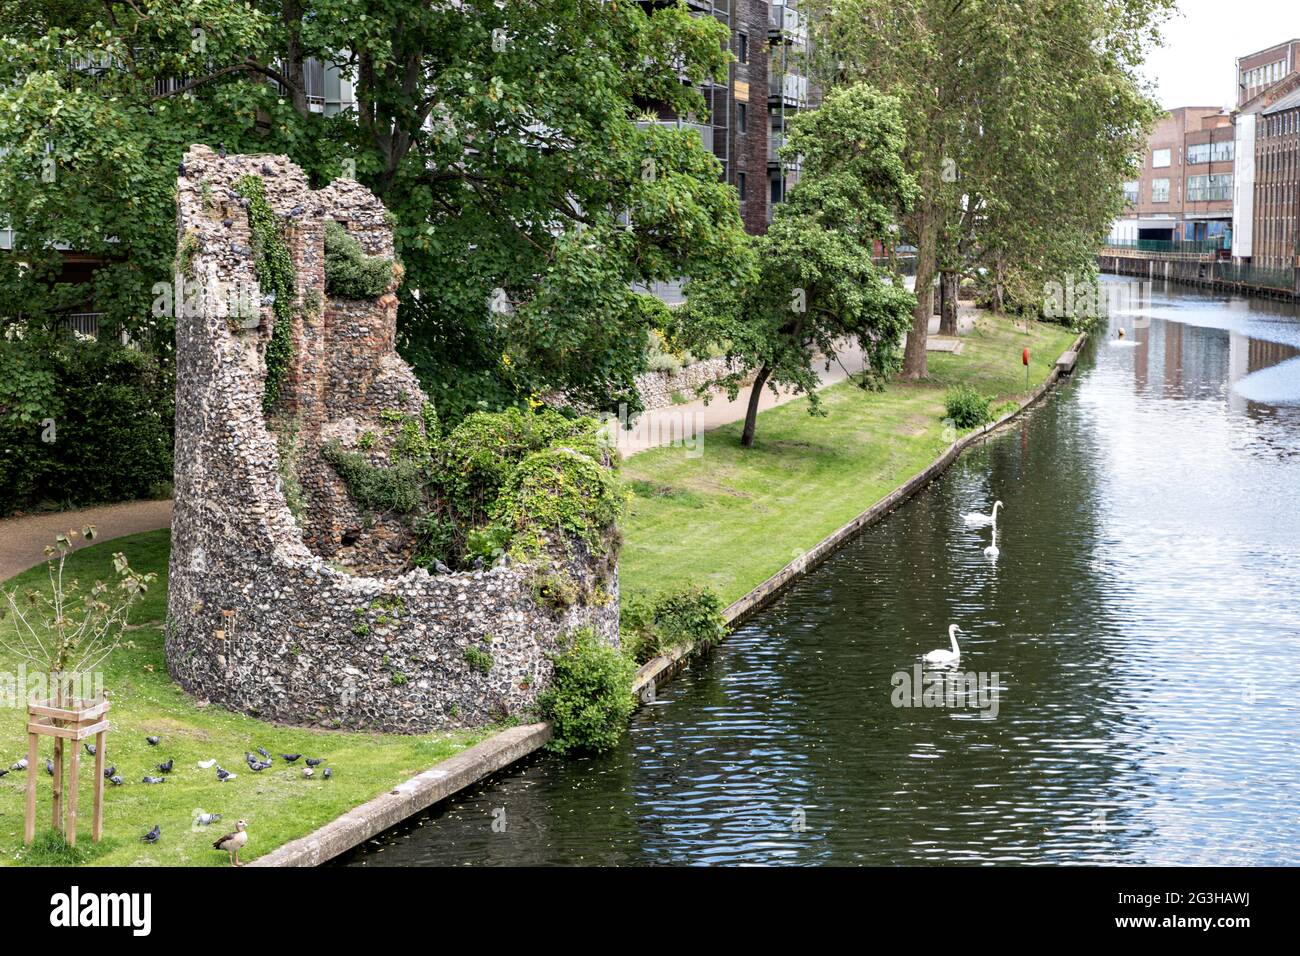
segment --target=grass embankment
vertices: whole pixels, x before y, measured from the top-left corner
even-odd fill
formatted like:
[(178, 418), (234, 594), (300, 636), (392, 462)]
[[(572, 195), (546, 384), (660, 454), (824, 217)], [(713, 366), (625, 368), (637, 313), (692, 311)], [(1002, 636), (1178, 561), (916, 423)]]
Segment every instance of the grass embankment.
[[(95, 579), (112, 580), (111, 553), (121, 550), (137, 571), (159, 573), (146, 599), (131, 612), (132, 630), (105, 667), (104, 684), (112, 699), (106, 758), (125, 781), (121, 787), (105, 784), (104, 839), (96, 845), (90, 839), (94, 758), (82, 753), (78, 844), (71, 854), (50, 840), (52, 778), (44, 771), (44, 758), (53, 753), (50, 738), (42, 738), (40, 766), (0, 777), (0, 863), (17, 864), (226, 865), (228, 857), (210, 846), (240, 818), (248, 820), (250, 839), (240, 861), (251, 860), (314, 829), (486, 737), (493, 728), (414, 736), (317, 731), (276, 725), (199, 704), (173, 683), (166, 670), (163, 647), (169, 532), (159, 531), (115, 539), (74, 552), (68, 559), (64, 577), (78, 577), (84, 587)], [(21, 700), (0, 699), (0, 770), (26, 755), (25, 704)], [(27, 773), (38, 775), (38, 839), (30, 850), (22, 842)], [(42, 565), (3, 583), (4, 589), (47, 586), (46, 567)], [(263, 745), (276, 758), (273, 767), (257, 774), (249, 771), (243, 755)], [(281, 752), (328, 759), (310, 780), (302, 777), (303, 759), (287, 766)], [(172, 757), (176, 765), (164, 784), (145, 785), (144, 774), (159, 776), (156, 765)], [(214, 759), (238, 778), (222, 785), (212, 769), (198, 769), (197, 761)], [(220, 813), (223, 819), (206, 827), (192, 824), (195, 812)], [(19, 661), (0, 648), (0, 670), (16, 673)], [(161, 840), (150, 846), (139, 839), (156, 823), (161, 826)], [(332, 779), (321, 778), (323, 766), (333, 767)], [(160, 744), (150, 747), (145, 737), (159, 736)], [(13, 627), (6, 617), (0, 629)]]
[(947, 388), (963, 383), (994, 397), (993, 405), (1026, 397), (1022, 348), (1031, 348), (1030, 387), (1040, 384), (1076, 335), (1060, 325), (1032, 323), (1027, 332), (1008, 319), (985, 316), (963, 340), (962, 355), (933, 352), (928, 355), (929, 380), (919, 383), (892, 382), (883, 392), (866, 392), (848, 381), (821, 391), (826, 417), (809, 417), (806, 398), (761, 413), (752, 449), (739, 447), (740, 422), (707, 432), (701, 457), (687, 458), (680, 447), (649, 450), (629, 459), (623, 470), (636, 495), (624, 526), (625, 542), (619, 562), (622, 592), (658, 593), (690, 585), (711, 586), (729, 605), (927, 466), (944, 450), (944, 399)]

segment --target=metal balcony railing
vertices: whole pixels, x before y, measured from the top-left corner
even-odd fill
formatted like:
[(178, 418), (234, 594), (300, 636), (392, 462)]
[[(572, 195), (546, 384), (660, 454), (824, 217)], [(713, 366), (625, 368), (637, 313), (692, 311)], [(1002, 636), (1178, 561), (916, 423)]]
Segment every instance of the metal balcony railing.
[(1295, 273), (1294, 269), (1262, 267), (1249, 264), (1237, 264), (1229, 261), (1215, 264), (1215, 277), (1220, 281), (1281, 291), (1293, 291), (1295, 287)]
[(1113, 250), (1146, 253), (1184, 255), (1202, 255), (1215, 253), (1225, 248), (1223, 239), (1213, 239), (1211, 240), (1108, 240), (1105, 245), (1107, 249)]
[(808, 94), (808, 78), (800, 75), (788, 73), (769, 74), (769, 99), (775, 99), (793, 105), (801, 105), (807, 102)]
[(768, 34), (769, 38), (799, 43), (805, 42), (807, 37), (806, 22), (800, 11), (780, 2), (772, 2), (768, 9)]
[(652, 122), (640, 120), (637, 124), (638, 128), (644, 128), (650, 125), (658, 125), (673, 128), (693, 130), (700, 138), (706, 150), (712, 152), (714, 143), (714, 131), (713, 127), (705, 124), (693, 123), (681, 120), (665, 119)]
[(782, 162), (779, 156), (779, 151), (785, 143), (785, 137), (783, 132), (773, 131), (769, 133), (768, 150), (768, 163), (771, 165), (778, 165)]

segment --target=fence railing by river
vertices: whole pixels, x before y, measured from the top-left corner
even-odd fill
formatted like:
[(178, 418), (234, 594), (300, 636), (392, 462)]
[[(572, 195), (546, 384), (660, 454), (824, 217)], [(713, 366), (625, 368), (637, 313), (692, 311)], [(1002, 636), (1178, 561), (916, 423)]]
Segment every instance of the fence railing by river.
[(1277, 298), (1300, 299), (1300, 265), (1289, 267), (1276, 267), (1237, 262), (1219, 257), (1219, 253), (1189, 249), (1141, 250), (1129, 245), (1121, 246), (1107, 245), (1098, 250), (1097, 261), (1101, 271), (1120, 275), (1135, 276), (1151, 280), (1161, 279), (1197, 286)]

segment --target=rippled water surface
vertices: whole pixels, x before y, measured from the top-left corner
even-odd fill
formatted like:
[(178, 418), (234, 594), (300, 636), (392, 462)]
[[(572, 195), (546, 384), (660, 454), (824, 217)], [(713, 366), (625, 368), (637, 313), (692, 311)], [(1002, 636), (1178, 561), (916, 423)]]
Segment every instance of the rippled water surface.
[[(355, 865), (549, 864), (1292, 863), (1297, 859), (1300, 768), (1300, 324), (1292, 308), (1162, 287), (1111, 314), (1109, 331), (1090, 345), (1073, 380), (1010, 431), (966, 455), (943, 478), (828, 562), (660, 693), (659, 703), (640, 711), (622, 748), (601, 758), (572, 761), (541, 757), (361, 848), (343, 862)], [(949, 622), (964, 629), (960, 670), (975, 681), (937, 707), (907, 693), (922, 653), (946, 645)], [(984, 558), (989, 531), (966, 529), (961, 516), (1003, 500), (997, 563)], [(1111, 343), (1122, 325), (1126, 344)]]

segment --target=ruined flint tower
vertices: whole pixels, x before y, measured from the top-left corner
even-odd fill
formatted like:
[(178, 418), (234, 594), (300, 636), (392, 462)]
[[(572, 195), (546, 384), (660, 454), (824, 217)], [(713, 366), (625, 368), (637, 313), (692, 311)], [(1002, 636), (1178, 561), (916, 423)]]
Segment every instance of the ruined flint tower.
[[(410, 565), (409, 531), (388, 516), (364, 513), (320, 451), (327, 444), (370, 449), (359, 437), (385, 434), (384, 422), (420, 414), (428, 402), (412, 372), (394, 350), (399, 268), (385, 292), (372, 300), (327, 297), (324, 248), (327, 223), (339, 223), (367, 255), (392, 259), (393, 242), (385, 208), (366, 188), (347, 179), (313, 192), (301, 170), (281, 156), (220, 156), (203, 145), (187, 152), (178, 185), (178, 271), (205, 290), (200, 307), (177, 318), (176, 466), (166, 650), (169, 672), (187, 691), (203, 699), (264, 718), (294, 723), (411, 732), (498, 720), (528, 709), (551, 678), (550, 656), (566, 633), (584, 624), (616, 643), (618, 612), (616, 571), (577, 559), (562, 569), (581, 584), (599, 578), (602, 600), (555, 610), (539, 606), (527, 563), (459, 573), (434, 575)], [(258, 283), (248, 177), (258, 180), (293, 270), (291, 319), (273, 347), (277, 302)], [(230, 314), (222, 290), (254, 288), (252, 313)], [(269, 350), (277, 349), (279, 388), (270, 410), (265, 410)]]

